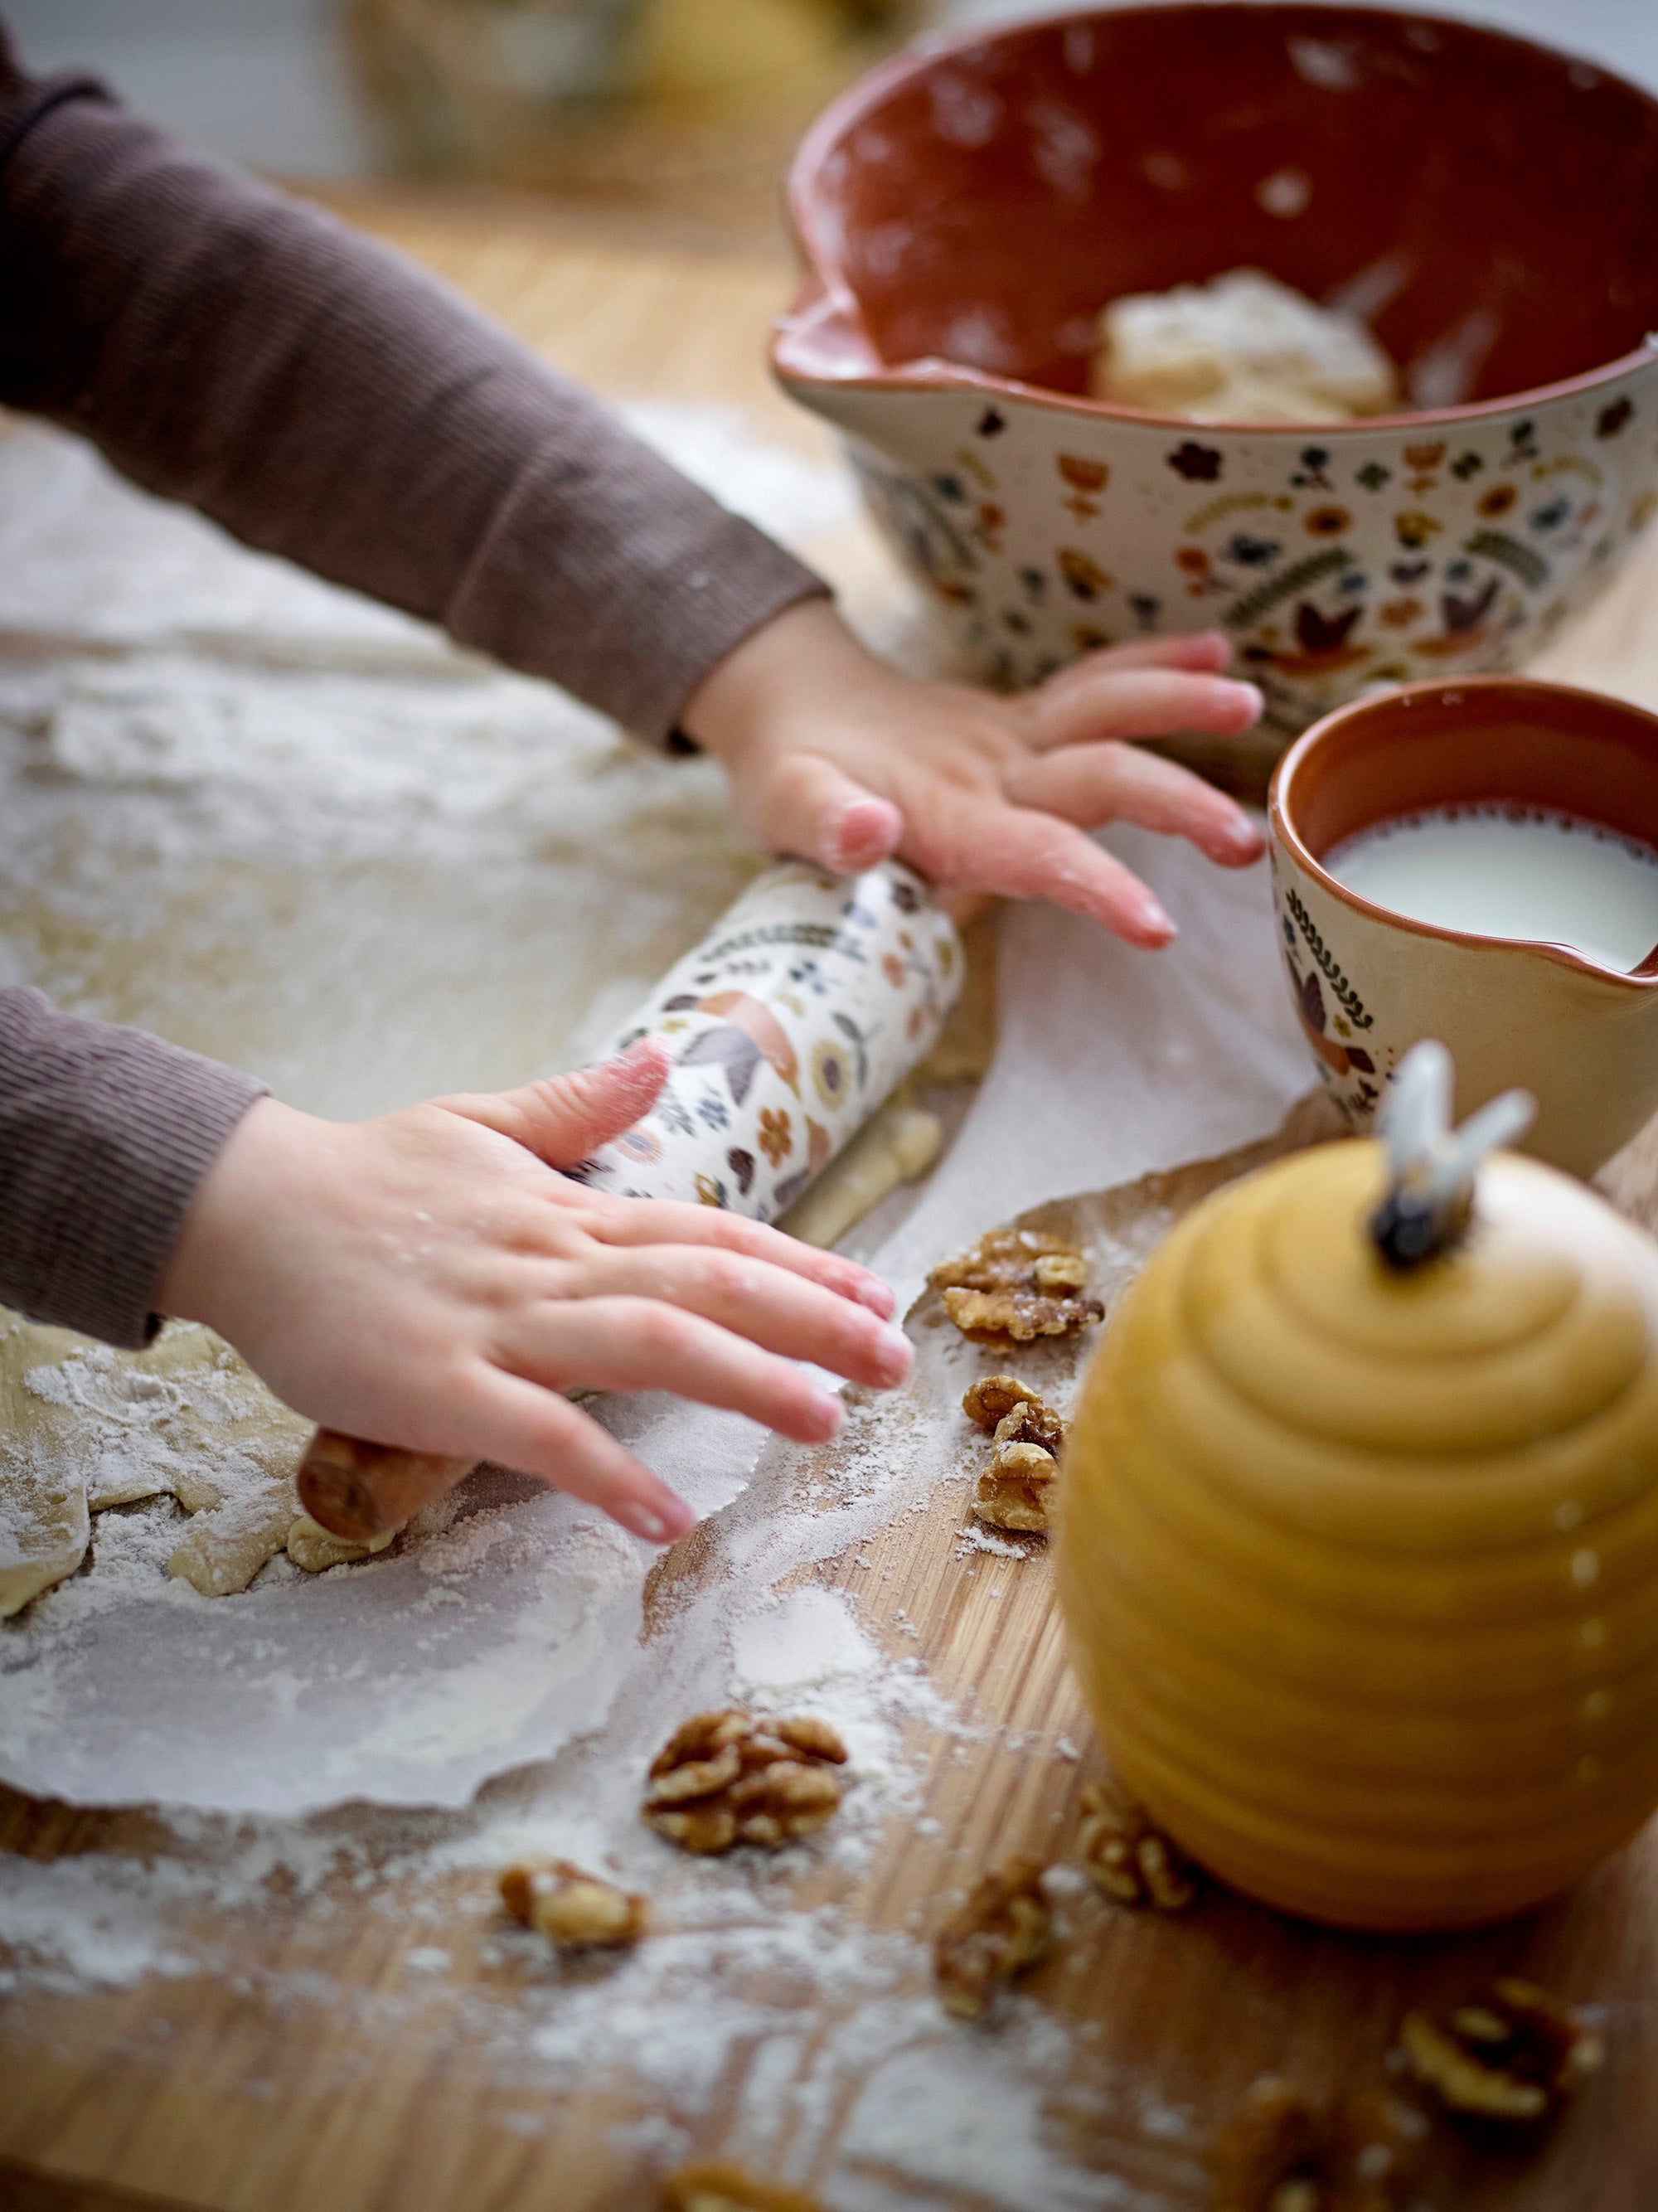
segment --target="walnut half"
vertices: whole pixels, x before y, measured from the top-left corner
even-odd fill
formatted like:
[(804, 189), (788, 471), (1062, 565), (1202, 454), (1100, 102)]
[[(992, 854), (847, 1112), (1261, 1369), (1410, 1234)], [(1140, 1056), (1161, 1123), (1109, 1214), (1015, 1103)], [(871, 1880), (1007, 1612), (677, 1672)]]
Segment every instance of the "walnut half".
[(646, 1899), (563, 1860), (519, 1863), (506, 1869), (499, 1880), (503, 1903), (515, 1918), (566, 1948), (616, 1948), (634, 1943), (643, 1931), (647, 1915)]
[(1023, 1432), (1057, 1455), (1064, 1442), (1062, 1420), (1046, 1406), (1039, 1393), (1008, 1374), (998, 1374), (979, 1378), (965, 1391), (962, 1402), (963, 1412), (986, 1432), (993, 1435), (1011, 1416), (1023, 1413), (1029, 1426)]
[(1066, 1335), (1102, 1319), (1104, 1308), (1098, 1300), (1085, 1296), (1087, 1265), (1078, 1249), (1060, 1238), (1036, 1231), (1005, 1229), (990, 1231), (967, 1251), (935, 1265), (928, 1279), (939, 1291), (946, 1314), (963, 1334), (975, 1340), (1029, 1342), (1037, 1338)]
[(1042, 1887), (1042, 1863), (1020, 1855), (980, 1878), (962, 1909), (941, 1929), (935, 1942), (935, 1970), (945, 2009), (959, 2017), (975, 2021), (984, 2016), (1001, 1989), (1016, 1974), (1038, 1963), (1048, 1953), (1051, 1933), (1051, 1911)]
[(719, 1854), (741, 1841), (775, 1849), (814, 1832), (826, 1823), (841, 1802), (841, 1780), (832, 1770), (847, 1761), (846, 1747), (835, 1730), (812, 1717), (756, 1718), (738, 1709), (697, 1714), (682, 1726), (653, 1762), (641, 1816), (659, 1834), (693, 1853)]
[(1078, 1843), (1083, 1861), (1100, 1887), (1120, 1902), (1173, 1913), (1191, 1905), (1197, 1892), (1192, 1869), (1140, 1808), (1111, 1785), (1095, 1784), (1085, 1788), (1080, 1798), (1081, 1821)]
[(1528, 2125), (1546, 2118), (1603, 2063), (1603, 2046), (1571, 2008), (1529, 1981), (1510, 1978), (1498, 1980), (1484, 1996), (1459, 2007), (1441, 2021), (1418, 2009), (1407, 2014), (1400, 2027), (1400, 2046), (1409, 2073), (1453, 2113), (1503, 2124)]
[(1045, 1534), (1050, 1524), (1051, 1486), (1058, 1472), (1057, 1455), (1064, 1443), (1064, 1424), (1035, 1392), (1009, 1375), (997, 1375), (975, 1381), (963, 1397), (963, 1410), (981, 1426), (993, 1431), (994, 1450), (976, 1486), (972, 1509), (978, 1518), (1000, 1528)]
[(802, 2193), (757, 2179), (739, 2165), (728, 2161), (709, 2160), (684, 2165), (662, 2178), (661, 2202), (665, 2212), (822, 2212), (818, 2201)]
[(1394, 2212), (1405, 2204), (1419, 2169), (1429, 2129), (1424, 2115), (1381, 2090), (1364, 2091), (1322, 2106), (1279, 2076), (1265, 2076), (1247, 2092), (1211, 2149), (1210, 2161), (1214, 2179), (1213, 2212)]

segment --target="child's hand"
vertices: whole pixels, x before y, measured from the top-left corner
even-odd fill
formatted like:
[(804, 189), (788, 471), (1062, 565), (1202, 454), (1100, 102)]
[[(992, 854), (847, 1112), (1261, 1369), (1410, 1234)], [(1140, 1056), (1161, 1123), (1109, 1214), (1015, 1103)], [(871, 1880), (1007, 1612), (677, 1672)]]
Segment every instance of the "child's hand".
[(1222, 677), (1231, 647), (1219, 634), (1161, 639), (1096, 653), (1024, 696), (1004, 697), (964, 685), (909, 679), (864, 649), (823, 601), (793, 606), (744, 641), (697, 689), (683, 719), (688, 732), (726, 764), (738, 819), (768, 847), (848, 873), (896, 852), (944, 891), (1045, 897), (1098, 920), (1131, 943), (1152, 947), (1169, 941), (1175, 928), (1145, 886), (1084, 833), (1118, 818), (1187, 837), (1222, 866), (1244, 866), (1260, 858), (1264, 841), (1242, 809), (1198, 776), (1122, 741), (1181, 731), (1238, 734), (1260, 716), (1261, 696), (1253, 685)]
[(665, 1048), (648, 1038), (605, 1066), (496, 1095), (447, 1097), (357, 1125), (328, 1122), (262, 1099), (239, 1124), (199, 1190), (158, 1290), (161, 1310), (216, 1328), (292, 1407), (331, 1429), (425, 1452), (502, 1462), (597, 1504), (638, 1535), (665, 1543), (693, 1524), (690, 1509), (561, 1393), (572, 1387), (666, 1390), (747, 1414), (803, 1443), (827, 1439), (841, 1423), (838, 1402), (790, 1362), (804, 1358), (878, 1389), (902, 1382), (911, 1361), (887, 1287), (862, 1267), (722, 1211), (593, 1194), (557, 1173), (649, 1110), (668, 1070)]

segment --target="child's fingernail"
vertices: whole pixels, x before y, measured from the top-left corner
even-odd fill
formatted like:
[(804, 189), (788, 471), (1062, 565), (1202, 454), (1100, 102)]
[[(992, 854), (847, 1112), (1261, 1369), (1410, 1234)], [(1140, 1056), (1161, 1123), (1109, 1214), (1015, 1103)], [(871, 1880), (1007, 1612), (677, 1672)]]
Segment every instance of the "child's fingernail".
[(1137, 917), (1141, 927), (1146, 933), (1165, 942), (1171, 940), (1177, 933), (1176, 927), (1166, 912), (1155, 899), (1146, 898), (1139, 908)]
[(876, 1361), (878, 1371), (888, 1382), (895, 1384), (902, 1381), (909, 1372), (914, 1357), (912, 1346), (902, 1330), (895, 1326), (883, 1331), (877, 1345)]
[(1239, 813), (1229, 818), (1222, 826), (1221, 834), (1224, 842), (1235, 851), (1254, 856), (1263, 849), (1265, 842), (1259, 828), (1244, 814)]
[(646, 1540), (659, 1544), (669, 1544), (687, 1533), (695, 1523), (695, 1513), (682, 1500), (675, 1499), (659, 1512), (640, 1502), (632, 1502), (623, 1510), (623, 1517), (632, 1530)]
[(1247, 712), (1252, 720), (1259, 717), (1264, 709), (1264, 696), (1258, 686), (1249, 682), (1229, 678), (1221, 679), (1226, 693)]
[(852, 1283), (851, 1292), (852, 1297), (884, 1320), (892, 1316), (896, 1308), (896, 1297), (890, 1287), (877, 1277), (865, 1276)]
[(824, 1394), (817, 1394), (811, 1402), (811, 1410), (823, 1437), (826, 1441), (839, 1433), (844, 1421), (844, 1410), (839, 1398)]

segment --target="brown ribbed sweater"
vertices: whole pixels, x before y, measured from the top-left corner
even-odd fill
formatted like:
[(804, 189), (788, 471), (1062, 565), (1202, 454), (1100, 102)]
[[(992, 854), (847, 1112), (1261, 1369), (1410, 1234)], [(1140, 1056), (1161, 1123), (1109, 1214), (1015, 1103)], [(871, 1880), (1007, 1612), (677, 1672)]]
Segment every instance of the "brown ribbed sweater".
[[(319, 211), (201, 160), (120, 108), (92, 78), (29, 79), (0, 22), (0, 404), (46, 416), (89, 438), (121, 471), (153, 492), (191, 503), (243, 540), (438, 623), (461, 642), (569, 689), (649, 741), (667, 743), (684, 701), (728, 651), (775, 612), (823, 588), (811, 573), (637, 442), (595, 401), (416, 267)], [(199, 1180), (261, 1085), (145, 1035), (64, 1016), (33, 991), (0, 991), (0, 1302), (127, 1346), (154, 1334), (153, 1289)]]

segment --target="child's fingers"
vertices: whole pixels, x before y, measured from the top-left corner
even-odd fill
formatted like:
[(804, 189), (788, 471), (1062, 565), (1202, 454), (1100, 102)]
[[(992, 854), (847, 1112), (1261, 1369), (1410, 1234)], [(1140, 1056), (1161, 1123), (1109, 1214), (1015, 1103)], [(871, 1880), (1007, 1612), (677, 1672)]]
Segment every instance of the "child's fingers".
[(1214, 630), (1138, 639), (1091, 653), (1050, 678), (1043, 690), (1058, 690), (1098, 670), (1150, 666), (1217, 672), (1229, 666), (1235, 651), (1231, 641), (1223, 632)]
[(835, 1433), (842, 1419), (838, 1401), (802, 1370), (704, 1318), (650, 1297), (603, 1297), (546, 1301), (515, 1320), (494, 1355), (504, 1370), (553, 1391), (575, 1387), (635, 1391), (659, 1389), (747, 1415), (801, 1443), (822, 1443)]
[(611, 1060), (497, 1094), (459, 1094), (431, 1103), (513, 1139), (551, 1167), (568, 1166), (579, 1161), (596, 1146), (634, 1126), (651, 1108), (660, 1091), (671, 1061), (669, 1049), (659, 1038), (644, 1037)]
[(1163, 736), (1181, 729), (1219, 735), (1239, 734), (1258, 720), (1264, 702), (1256, 686), (1224, 677), (1159, 667), (1098, 669), (1086, 680), (1036, 696), (1030, 704), (1029, 742), (1039, 751), (1081, 742)]
[(896, 806), (866, 789), (829, 760), (811, 752), (785, 753), (768, 771), (760, 827), (768, 840), (780, 850), (796, 854), (837, 873), (850, 873), (872, 866), (896, 850), (902, 833), (902, 818)]
[(1176, 764), (1126, 744), (1070, 746), (1035, 757), (1019, 767), (1009, 779), (1009, 793), (1017, 803), (1050, 811), (1086, 830), (1120, 818), (1156, 831), (1185, 836), (1219, 865), (1245, 866), (1259, 859), (1266, 846), (1260, 831), (1243, 810), (1212, 785)]
[(1011, 896), (1045, 899), (1100, 921), (1125, 940), (1146, 948), (1161, 947), (1176, 935), (1175, 927), (1151, 891), (1127, 869), (1078, 830), (1054, 816), (1019, 807), (981, 805), (946, 842), (948, 864), (932, 863), (932, 872), (945, 880), (960, 880)]
[(696, 1516), (690, 1508), (604, 1430), (555, 1392), (495, 1368), (489, 1370), (478, 1395), (477, 1422), (468, 1433), (471, 1449), (500, 1463), (537, 1476), (550, 1485), (595, 1505), (630, 1531), (653, 1543), (671, 1543), (695, 1525)]
[(833, 1253), (822, 1252), (761, 1223), (716, 1208), (671, 1201), (593, 1199), (592, 1195), (572, 1186), (572, 1197), (593, 1207), (584, 1224), (598, 1242), (614, 1246), (653, 1245), (710, 1246), (768, 1262), (817, 1283), (887, 1319), (893, 1315), (896, 1301), (889, 1285), (870, 1271)]
[(902, 1382), (912, 1365), (912, 1350), (900, 1329), (878, 1319), (872, 1312), (790, 1271), (706, 1247), (657, 1247), (599, 1249), (581, 1274), (583, 1297), (653, 1297), (707, 1319), (774, 1353), (793, 1359), (807, 1359), (855, 1382), (881, 1389)]

